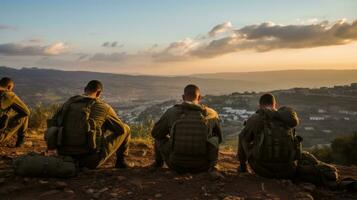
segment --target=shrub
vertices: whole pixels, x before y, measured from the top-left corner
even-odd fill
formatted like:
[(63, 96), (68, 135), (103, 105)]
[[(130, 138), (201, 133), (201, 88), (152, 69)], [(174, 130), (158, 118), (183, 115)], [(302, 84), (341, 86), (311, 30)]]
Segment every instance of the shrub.
[(331, 144), (331, 147), (326, 147), (313, 149), (311, 152), (312, 153), (319, 159), (326, 162), (332, 162), (337, 164), (348, 165), (357, 165), (357, 132), (354, 133), (354, 134), (346, 136), (341, 136), (334, 139)]
[(48, 106), (44, 106), (43, 104), (38, 104), (31, 109), (31, 113), (29, 121), (29, 128), (33, 130), (42, 130), (46, 129), (47, 125), (47, 119), (51, 118), (56, 111), (57, 111), (59, 107), (60, 106), (56, 104)]

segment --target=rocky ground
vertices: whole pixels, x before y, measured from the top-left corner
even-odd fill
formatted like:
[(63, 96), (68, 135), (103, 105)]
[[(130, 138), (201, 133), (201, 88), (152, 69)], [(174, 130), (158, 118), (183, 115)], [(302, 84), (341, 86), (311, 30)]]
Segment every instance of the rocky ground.
[[(113, 169), (114, 160), (109, 161), (103, 168), (95, 170), (85, 170), (76, 177), (68, 179), (42, 178), (19, 177), (14, 175), (10, 165), (13, 158), (31, 151), (39, 152), (43, 152), (45, 148), (44, 142), (40, 136), (32, 135), (27, 141), (24, 147), (16, 149), (10, 146), (0, 146), (0, 199), (68, 199), (148, 199), (188, 199), (223, 199), (227, 200), (240, 199), (341, 199), (357, 199), (357, 194), (349, 193), (345, 191), (331, 191), (306, 183), (294, 184), (290, 181), (265, 179), (250, 173), (244, 174), (238, 174), (236, 170), (238, 163), (233, 152), (220, 152), (219, 173), (185, 174), (178, 174), (166, 168), (161, 169), (154, 172), (150, 171), (148, 167), (152, 161), (153, 153), (151, 145), (141, 141), (133, 141), (131, 146), (130, 161), (135, 164), (135, 168), (124, 170)], [(342, 175), (357, 178), (357, 167), (341, 167), (339, 169)]]

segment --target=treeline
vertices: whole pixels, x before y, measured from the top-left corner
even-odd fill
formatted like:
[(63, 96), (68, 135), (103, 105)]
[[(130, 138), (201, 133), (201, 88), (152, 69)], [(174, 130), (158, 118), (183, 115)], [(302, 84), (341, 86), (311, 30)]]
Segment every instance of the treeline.
[(357, 165), (357, 132), (356, 132), (351, 135), (345, 136), (340, 136), (333, 140), (330, 147), (326, 146), (322, 148), (316, 148), (311, 151), (317, 158), (325, 162), (334, 163), (344, 165)]

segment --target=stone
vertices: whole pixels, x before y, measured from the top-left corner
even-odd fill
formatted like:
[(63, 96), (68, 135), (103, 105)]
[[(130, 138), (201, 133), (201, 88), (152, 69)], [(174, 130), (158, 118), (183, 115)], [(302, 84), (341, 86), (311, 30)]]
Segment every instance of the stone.
[(93, 194), (94, 193), (94, 189), (90, 188), (86, 190), (86, 193), (89, 194)]
[(68, 186), (66, 182), (60, 181), (56, 181), (55, 184), (56, 187), (60, 189), (66, 188)]
[(314, 199), (309, 193), (305, 192), (300, 192), (296, 194), (295, 197), (296, 200), (314, 200)]
[(117, 177), (118, 181), (123, 181), (127, 179), (125, 176), (119, 176)]
[(162, 194), (158, 193), (159, 194), (155, 194), (155, 198), (161, 198), (162, 196)]
[(61, 191), (57, 190), (50, 190), (48, 191), (47, 191), (39, 195), (39, 197), (42, 197), (55, 194)]

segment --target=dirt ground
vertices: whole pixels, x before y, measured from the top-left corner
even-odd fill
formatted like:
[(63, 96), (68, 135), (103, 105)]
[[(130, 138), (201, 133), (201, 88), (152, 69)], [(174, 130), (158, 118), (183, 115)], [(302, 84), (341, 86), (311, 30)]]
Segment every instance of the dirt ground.
[[(24, 147), (18, 148), (14, 148), (9, 145), (0, 147), (0, 199), (22, 199), (26, 200), (35, 199), (51, 200), (56, 199), (81, 199), (85, 200), (90, 199), (153, 199), (165, 199), (169, 200), (174, 199), (192, 200), (197, 199), (223, 199), (227, 200), (240, 199), (302, 199), (306, 200), (311, 199), (357, 199), (357, 194), (349, 193), (345, 191), (331, 191), (306, 183), (294, 184), (290, 181), (268, 179), (257, 176), (251, 173), (240, 174), (236, 172), (238, 163), (233, 152), (220, 152), (219, 173), (183, 174), (178, 174), (165, 168), (153, 172), (147, 167), (152, 163), (153, 153), (151, 145), (138, 141), (132, 142), (129, 162), (135, 163), (135, 167), (130, 169), (120, 170), (113, 168), (114, 160), (110, 160), (106, 165), (99, 169), (95, 170), (87, 170), (80, 172), (77, 177), (68, 179), (20, 177), (15, 175), (11, 168), (12, 158), (32, 151), (37, 152), (43, 152), (45, 148), (44, 142), (41, 137), (33, 135), (30, 139), (28, 137)], [(344, 167), (340, 166), (339, 169), (342, 175), (357, 178), (357, 167)]]

